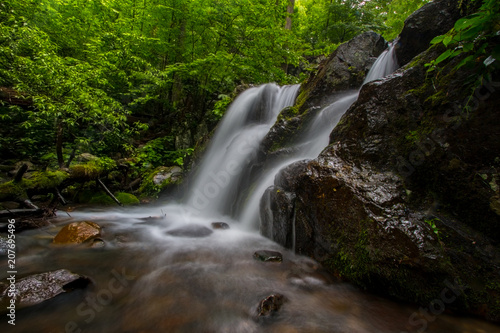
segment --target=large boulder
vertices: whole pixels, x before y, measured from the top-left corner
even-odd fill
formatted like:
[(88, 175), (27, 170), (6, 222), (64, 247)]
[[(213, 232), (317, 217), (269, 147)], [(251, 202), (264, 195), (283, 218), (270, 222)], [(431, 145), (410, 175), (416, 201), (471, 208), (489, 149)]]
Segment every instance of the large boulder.
[(460, 4), (455, 0), (440, 0), (427, 3), (408, 17), (405, 21), (404, 28), (400, 34), (398, 42), (396, 46), (396, 54), (400, 65), (406, 64), (414, 57), (428, 48), (431, 40), (435, 37), (446, 33), (453, 27), (456, 20), (461, 17)]
[(377, 58), (384, 50), (387, 46), (386, 41), (378, 34), (374, 32), (365, 32), (342, 44), (324, 61), (320, 65), (316, 74), (311, 76), (308, 80), (301, 88), (301, 94), (298, 99), (298, 104), (305, 103), (301, 106), (303, 110), (315, 106), (323, 106), (329, 103), (334, 94), (340, 91), (352, 89), (357, 89), (361, 86), (366, 75)]
[[(438, 79), (430, 78), (424, 65), (439, 55), (443, 50), (434, 48), (422, 54), (415, 66), (404, 68), (387, 78), (367, 84), (362, 89), (358, 100), (346, 113), (330, 137), (330, 144), (316, 160), (298, 162), (282, 170), (261, 203), (262, 228), (286, 246), (293, 242), (297, 252), (310, 256), (324, 264), (327, 269), (360, 286), (376, 292), (424, 305), (440, 300), (443, 290), (456, 290), (454, 299), (445, 305), (447, 310), (465, 311), (500, 322), (500, 251), (497, 244), (500, 239), (500, 216), (498, 212), (498, 170), (500, 166), (500, 124), (495, 111), (500, 100), (500, 88), (491, 82), (471, 96), (464, 92), (463, 84), (471, 72), (443, 69)], [(471, 108), (465, 113), (462, 108), (468, 100)]]

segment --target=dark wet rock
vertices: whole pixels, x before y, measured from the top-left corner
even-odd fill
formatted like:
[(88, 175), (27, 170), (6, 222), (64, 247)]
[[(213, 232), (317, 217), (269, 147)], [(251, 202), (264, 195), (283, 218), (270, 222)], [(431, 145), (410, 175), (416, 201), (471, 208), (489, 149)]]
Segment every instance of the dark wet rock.
[(398, 43), (396, 47), (396, 54), (400, 65), (406, 64), (414, 57), (428, 48), (431, 40), (435, 37), (447, 33), (454, 25), (455, 21), (461, 17), (459, 5), (456, 0), (440, 0), (427, 3), (408, 17), (405, 22), (404, 27), (400, 35)]
[(265, 298), (260, 302), (258, 307), (257, 310), (257, 317), (268, 317), (273, 315), (274, 314), (279, 311), (282, 306), (286, 301), (286, 297), (281, 294), (277, 293), (270, 295)]
[(265, 192), (261, 201), (261, 205), (260, 210), (261, 216), (260, 233), (264, 236), (274, 240), (274, 241), (283, 246), (291, 249), (293, 245), (293, 225), (289, 223), (276, 223), (273, 221), (293, 221), (294, 207), (292, 203), (294, 198), (292, 193), (285, 191), (278, 186), (270, 186)]
[(91, 247), (94, 248), (101, 248), (105, 247), (105, 244), (104, 240), (103, 240), (99, 238), (94, 238), (92, 241)]
[(283, 257), (281, 253), (276, 251), (263, 250), (259, 250), (254, 253), (253, 257), (257, 260), (265, 262), (278, 262), (282, 263)]
[(500, 102), (499, 90), (493, 84), (483, 89), (472, 111), (467, 114), (461, 110), (469, 93), (462, 87), (470, 73), (442, 71), (437, 79), (430, 78), (424, 65), (443, 52), (435, 47), (422, 54), (414, 67), (403, 68), (388, 78), (367, 84), (361, 90), (358, 101), (348, 110), (330, 136), (330, 144), (316, 160), (298, 162), (285, 168), (277, 175), (274, 186), (267, 191), (261, 203), (262, 231), (288, 248), (293, 240), (297, 252), (315, 259), (331, 272), (363, 288), (404, 300), (425, 305), (440, 297), (442, 290), (452, 283), (460, 292), (455, 301), (447, 306), (447, 310), (471, 313), (500, 322), (500, 278), (498, 274), (500, 263), (500, 217), (498, 213), (498, 175), (500, 143), (500, 127), (495, 110)]
[[(73, 291), (71, 290), (84, 288), (90, 283), (89, 279), (61, 268), (60, 270), (38, 274), (28, 276), (24, 278), (17, 280), (15, 284), (16, 305), (19, 307), (31, 306), (43, 302), (63, 293)], [(2, 293), (2, 304), (12, 298), (8, 295), (11, 291), (9, 281), (7, 281), (6, 289)]]
[(230, 227), (227, 223), (223, 222), (212, 222), (211, 225), (213, 229), (224, 229), (222, 230), (230, 229)]
[(168, 231), (167, 234), (178, 237), (186, 237), (197, 238), (206, 237), (212, 234), (213, 232), (212, 230), (204, 226), (196, 224), (190, 224), (171, 230)]
[(101, 227), (97, 224), (93, 222), (87, 221), (80, 222), (75, 222), (64, 226), (54, 238), (53, 241), (54, 244), (80, 244), (88, 241), (100, 236), (101, 234)]
[(349, 41), (341, 45), (329, 56), (327, 60), (321, 63), (316, 74), (310, 77), (306, 83), (301, 88), (301, 95), (298, 99), (299, 104), (302, 99), (308, 98), (303, 103), (303, 110), (314, 106), (321, 106), (330, 102), (323, 99), (330, 99), (335, 92), (352, 89), (356, 89), (360, 87), (366, 75), (378, 56), (383, 52), (387, 45), (385, 40), (379, 34), (372, 32), (366, 32), (355, 37)]

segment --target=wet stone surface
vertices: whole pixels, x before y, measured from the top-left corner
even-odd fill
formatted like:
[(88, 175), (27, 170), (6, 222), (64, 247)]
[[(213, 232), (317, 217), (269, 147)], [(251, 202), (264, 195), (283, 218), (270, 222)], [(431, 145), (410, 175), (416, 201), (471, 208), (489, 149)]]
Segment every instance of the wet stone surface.
[(267, 317), (271, 316), (277, 312), (278, 311), (279, 311), (282, 306), (286, 301), (286, 298), (282, 294), (276, 293), (269, 296), (268, 296), (262, 300), (261, 301), (257, 309), (257, 316), (260, 317)]
[(190, 224), (171, 230), (167, 231), (167, 234), (178, 237), (184, 237), (197, 238), (206, 237), (212, 234), (213, 232), (212, 230), (204, 226), (195, 224)]
[(230, 229), (230, 227), (227, 223), (223, 222), (212, 222), (211, 225), (213, 229), (224, 229), (222, 230)]
[[(81, 289), (86, 287), (91, 281), (87, 278), (64, 269), (60, 269), (60, 270), (42, 273), (28, 276), (19, 280), (15, 283), (16, 289), (15, 293), (18, 307), (25, 307), (35, 305), (50, 299), (60, 294), (71, 291), (75, 289)], [(8, 293), (10, 289), (5, 289), (2, 293), (2, 304), (8, 297)]]
[(56, 244), (80, 244), (90, 240), (101, 235), (101, 228), (97, 223), (86, 221), (81, 222), (75, 222), (64, 226), (54, 238), (53, 243)]
[(283, 261), (283, 257), (281, 253), (280, 252), (265, 250), (259, 250), (254, 253), (253, 257), (257, 260), (265, 262), (277, 262), (281, 263)]

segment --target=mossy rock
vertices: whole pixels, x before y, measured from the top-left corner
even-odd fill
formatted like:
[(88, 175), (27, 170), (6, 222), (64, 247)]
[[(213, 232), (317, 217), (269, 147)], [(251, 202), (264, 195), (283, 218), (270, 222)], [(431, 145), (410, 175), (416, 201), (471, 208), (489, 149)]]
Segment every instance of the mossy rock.
[(57, 171), (34, 172), (29, 178), (24, 180), (23, 182), (28, 189), (38, 191), (49, 190), (54, 188), (58, 186), (65, 180), (69, 177), (68, 172), (62, 171), (57, 170)]
[(155, 197), (163, 190), (169, 186), (173, 184), (178, 184), (183, 180), (179, 175), (183, 170), (176, 166), (170, 167), (161, 166), (153, 170), (146, 175), (143, 180), (139, 189), (139, 193), (143, 196), (148, 196)]
[(123, 192), (119, 192), (115, 194), (116, 198), (124, 205), (133, 205), (140, 204), (140, 202), (138, 198), (134, 195), (129, 193)]
[(104, 192), (96, 192), (89, 201), (88, 203), (91, 204), (101, 205), (105, 206), (116, 205), (116, 202)]
[(27, 198), (26, 189), (25, 184), (24, 186), (24, 181), (18, 182), (10, 181), (0, 185), (0, 201), (18, 200), (22, 200), (26, 198)]
[(98, 158), (100, 159), (91, 160), (83, 164), (79, 164), (70, 166), (70, 172), (72, 177), (75, 178), (90, 179), (94, 179), (104, 174), (108, 173), (116, 167), (116, 162), (109, 158)]

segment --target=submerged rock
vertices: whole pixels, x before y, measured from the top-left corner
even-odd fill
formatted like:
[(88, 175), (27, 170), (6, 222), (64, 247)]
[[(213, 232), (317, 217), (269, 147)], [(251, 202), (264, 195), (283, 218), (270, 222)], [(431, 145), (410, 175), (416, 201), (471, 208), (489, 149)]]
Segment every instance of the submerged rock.
[(227, 223), (223, 222), (212, 222), (211, 225), (213, 229), (224, 229), (222, 230), (230, 229), (230, 227)]
[(171, 230), (167, 231), (167, 234), (178, 237), (188, 237), (197, 238), (206, 237), (212, 234), (213, 232), (212, 230), (204, 226), (196, 224), (190, 224)]
[(253, 256), (255, 260), (259, 260), (265, 262), (282, 262), (283, 258), (281, 253), (280, 252), (265, 250), (260, 250), (255, 252)]
[(81, 222), (75, 222), (64, 226), (54, 238), (53, 241), (54, 244), (80, 244), (100, 236), (101, 234), (101, 227), (97, 224), (93, 222), (87, 221), (83, 221)]
[[(57, 295), (77, 289), (85, 288), (90, 283), (89, 279), (61, 268), (60, 270), (32, 275), (18, 280), (15, 284), (16, 305), (19, 307), (23, 307), (35, 305), (55, 297)], [(9, 288), (10, 283), (4, 285), (5, 290), (2, 293), (2, 303), (11, 298), (8, 294), (13, 291)]]
[(268, 317), (274, 314), (278, 311), (279, 311), (282, 306), (286, 301), (286, 297), (281, 294), (277, 293), (276, 294), (272, 294), (261, 300), (257, 309), (257, 317)]

